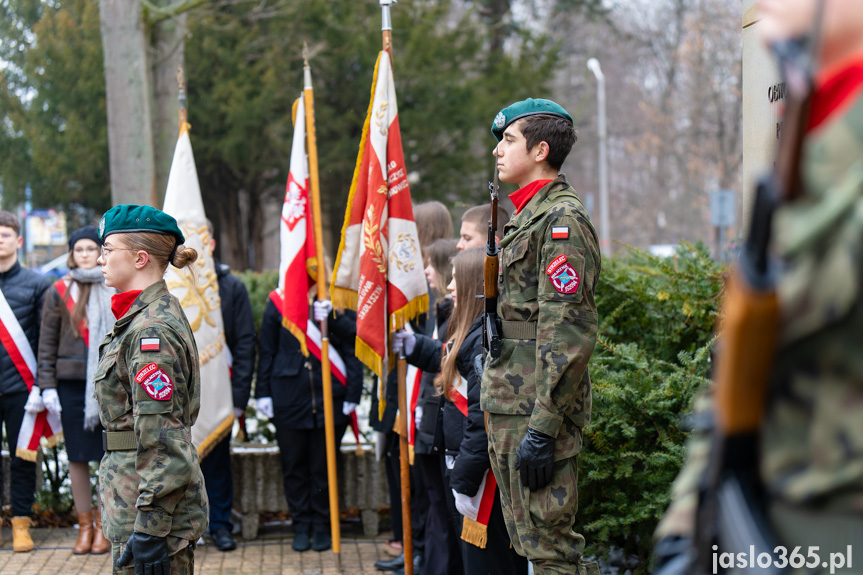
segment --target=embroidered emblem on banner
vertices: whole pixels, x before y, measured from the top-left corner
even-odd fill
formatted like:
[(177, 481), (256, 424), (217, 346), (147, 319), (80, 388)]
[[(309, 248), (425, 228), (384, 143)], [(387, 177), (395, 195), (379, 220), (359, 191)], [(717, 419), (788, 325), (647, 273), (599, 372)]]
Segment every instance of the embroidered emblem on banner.
[(546, 271), (547, 275), (551, 275), (558, 267), (567, 261), (567, 256), (562, 254), (554, 259), (547, 267)]
[(141, 342), (140, 351), (159, 351), (160, 347), (160, 338), (142, 338)]
[(552, 227), (552, 239), (569, 239), (569, 226), (563, 226), (561, 227)]
[(161, 401), (171, 399), (173, 388), (173, 383), (169, 376), (155, 363), (150, 363), (137, 372), (135, 377), (135, 381), (140, 384), (146, 393), (153, 399)]
[(563, 263), (557, 267), (557, 269), (550, 274), (550, 280), (556, 289), (561, 293), (569, 294), (576, 292), (579, 286), (580, 279), (574, 268), (569, 263)]

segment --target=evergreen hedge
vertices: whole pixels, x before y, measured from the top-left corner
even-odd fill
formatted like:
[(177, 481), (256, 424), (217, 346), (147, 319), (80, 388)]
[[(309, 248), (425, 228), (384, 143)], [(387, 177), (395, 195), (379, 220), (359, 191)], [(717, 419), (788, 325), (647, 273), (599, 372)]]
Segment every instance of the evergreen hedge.
[(689, 411), (696, 391), (709, 383), (710, 353), (723, 283), (723, 267), (711, 259), (705, 246), (681, 243), (674, 258), (659, 258), (635, 249), (605, 262), (596, 292), (600, 323), (599, 336), (590, 367), (593, 390), (592, 420), (584, 433), (584, 449), (579, 459), (579, 523), (588, 543), (588, 553), (601, 553), (611, 547), (622, 548), (627, 556), (638, 555), (639, 572), (646, 569), (652, 548), (652, 533), (670, 501), (670, 487), (683, 462), (685, 433), (681, 425), (681, 416)]

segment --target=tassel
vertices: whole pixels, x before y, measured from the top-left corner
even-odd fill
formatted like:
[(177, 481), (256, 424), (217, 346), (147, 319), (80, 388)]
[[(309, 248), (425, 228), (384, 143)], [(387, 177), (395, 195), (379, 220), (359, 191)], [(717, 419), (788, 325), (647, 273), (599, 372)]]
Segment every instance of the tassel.
[(463, 526), (461, 537), (464, 541), (485, 550), (487, 543), (487, 526), (467, 517), (464, 517)]

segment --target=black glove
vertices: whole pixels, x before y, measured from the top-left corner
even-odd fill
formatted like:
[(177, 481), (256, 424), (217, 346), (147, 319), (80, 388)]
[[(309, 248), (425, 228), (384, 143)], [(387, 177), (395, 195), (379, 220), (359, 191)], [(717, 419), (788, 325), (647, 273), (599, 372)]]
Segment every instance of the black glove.
[(133, 532), (116, 564), (117, 569), (121, 569), (126, 566), (134, 559), (135, 575), (170, 575), (170, 561), (166, 537), (160, 537), (138, 532)]
[(554, 449), (555, 439), (529, 427), (517, 450), (516, 457), (516, 469), (520, 471), (520, 477), (523, 485), (533, 491), (543, 488), (550, 483), (552, 477), (554, 458)]

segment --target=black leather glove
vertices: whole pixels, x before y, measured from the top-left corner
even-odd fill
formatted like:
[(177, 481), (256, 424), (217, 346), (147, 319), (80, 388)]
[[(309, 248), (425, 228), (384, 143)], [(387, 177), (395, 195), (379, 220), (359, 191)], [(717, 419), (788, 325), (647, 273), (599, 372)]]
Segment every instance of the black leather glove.
[(554, 449), (555, 439), (529, 427), (527, 433), (519, 445), (516, 455), (516, 469), (520, 471), (520, 477), (523, 485), (533, 491), (543, 488), (550, 483), (552, 477), (554, 458)]
[(170, 561), (166, 537), (160, 537), (138, 532), (133, 532), (116, 564), (117, 569), (122, 569), (134, 560), (135, 575), (170, 575)]

